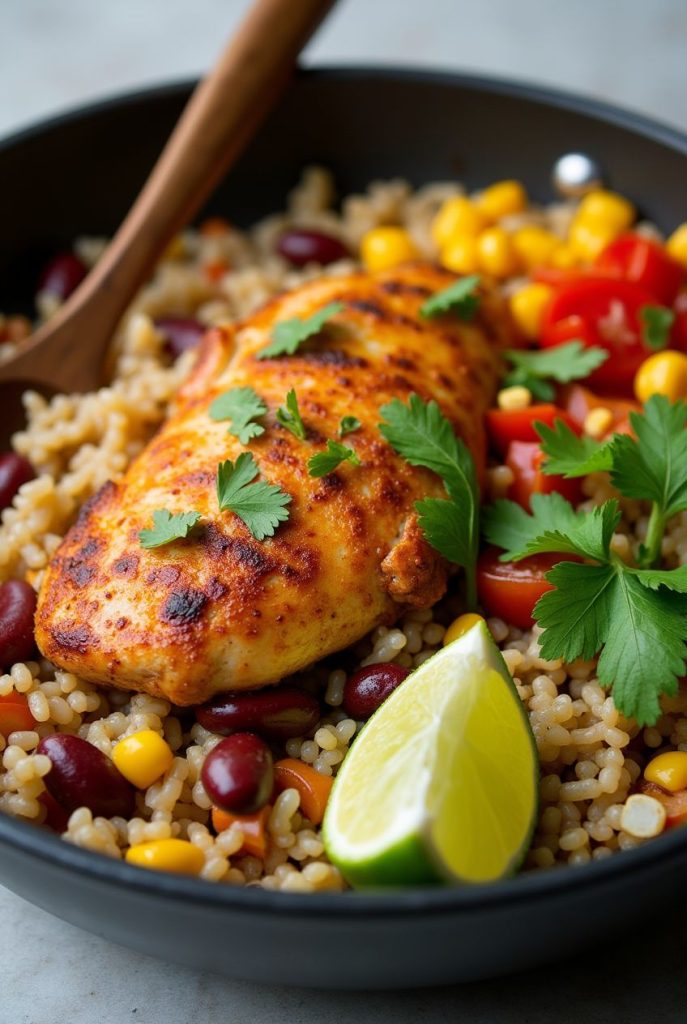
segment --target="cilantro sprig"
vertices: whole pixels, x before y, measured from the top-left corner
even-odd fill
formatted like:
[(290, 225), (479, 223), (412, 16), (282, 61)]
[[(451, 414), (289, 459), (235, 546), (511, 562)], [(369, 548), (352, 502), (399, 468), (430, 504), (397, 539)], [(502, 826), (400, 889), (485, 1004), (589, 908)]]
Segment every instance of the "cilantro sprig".
[(541, 401), (551, 401), (556, 397), (555, 387), (549, 382), (567, 383), (573, 380), (586, 378), (608, 358), (609, 354), (607, 350), (594, 346), (586, 347), (578, 340), (573, 340), (567, 343), (549, 349), (533, 350), (507, 350), (503, 355), (513, 365), (503, 380), (503, 386), (521, 385), (527, 387), (534, 397)]
[(329, 303), (306, 319), (296, 317), (277, 323), (272, 333), (272, 343), (257, 353), (256, 359), (266, 359), (281, 355), (293, 355), (304, 342), (320, 333), (328, 320), (343, 310), (345, 304), (336, 301)]
[(230, 510), (239, 516), (255, 539), (261, 541), (273, 535), (278, 525), (289, 519), (289, 511), (285, 508), (292, 500), (290, 495), (282, 490), (279, 486), (270, 484), (263, 480), (253, 482), (260, 471), (251, 452), (242, 452), (234, 462), (227, 460), (219, 464), (217, 471), (216, 485), (219, 506), (221, 511)]
[(195, 511), (173, 514), (166, 509), (155, 509), (153, 513), (153, 527), (144, 529), (139, 532), (139, 540), (142, 547), (150, 549), (165, 545), (175, 540), (185, 538), (201, 518), (201, 514)]
[(362, 425), (361, 421), (354, 416), (348, 415), (341, 418), (338, 432), (340, 437), (342, 438), (348, 434), (359, 430)]
[(675, 313), (667, 307), (656, 305), (646, 305), (640, 308), (640, 319), (642, 327), (642, 339), (646, 346), (655, 350), (662, 350), (668, 345), (671, 329), (675, 320)]
[(354, 466), (360, 466), (360, 459), (355, 450), (334, 440), (328, 439), (326, 451), (317, 453), (308, 460), (308, 467), (309, 475), (317, 478), (322, 477), (332, 472), (342, 463), (347, 461)]
[(447, 494), (447, 499), (426, 498), (416, 502), (415, 507), (419, 515), (419, 524), (427, 541), (448, 560), (463, 567), (466, 575), (468, 605), (473, 608), (476, 603), (475, 573), (479, 539), (479, 493), (474, 462), (468, 449), (456, 435), (435, 401), (424, 402), (418, 395), (411, 395), (407, 405), (395, 398), (379, 410), (384, 419), (379, 426), (380, 432), (399, 455), (412, 465), (430, 469), (442, 478)]
[(251, 439), (264, 433), (265, 427), (255, 421), (267, 412), (267, 407), (264, 401), (250, 386), (233, 388), (217, 397), (211, 404), (208, 411), (211, 418), (216, 421), (230, 420), (229, 433), (237, 437), (242, 445), (247, 445)]
[(287, 393), (285, 406), (281, 406), (276, 413), (276, 418), (279, 424), (289, 431), (300, 440), (306, 439), (306, 429), (300, 413), (297, 396), (294, 387)]
[(429, 318), (451, 312), (455, 313), (460, 319), (467, 322), (473, 319), (479, 307), (480, 299), (476, 291), (480, 283), (480, 277), (476, 275), (470, 275), (460, 279), (445, 289), (433, 295), (424, 302), (420, 308), (420, 312), (423, 317)]
[(613, 552), (611, 542), (622, 514), (615, 498), (588, 512), (576, 511), (560, 494), (534, 494), (531, 499), (531, 514), (511, 501), (496, 501), (483, 515), (485, 538), (503, 550), (502, 560), (515, 561), (540, 552), (559, 553), (562, 559), (545, 577), (555, 588), (542, 596), (535, 606), (534, 617), (542, 629), (540, 640), (543, 658), (571, 660), (599, 655), (597, 671), (601, 683), (612, 691), (618, 710), (642, 724), (653, 724), (660, 715), (660, 694), (675, 694), (687, 657), (687, 565), (673, 570), (656, 567), (667, 521), (687, 507), (687, 406), (681, 401), (671, 404), (663, 395), (650, 398), (642, 413), (630, 414), (634, 437), (619, 434), (604, 444), (575, 436), (563, 423), (551, 428), (537, 424), (547, 458), (544, 471), (575, 476), (597, 469), (610, 470), (612, 484), (626, 497), (652, 502), (645, 543), (640, 548), (636, 565), (628, 565)]

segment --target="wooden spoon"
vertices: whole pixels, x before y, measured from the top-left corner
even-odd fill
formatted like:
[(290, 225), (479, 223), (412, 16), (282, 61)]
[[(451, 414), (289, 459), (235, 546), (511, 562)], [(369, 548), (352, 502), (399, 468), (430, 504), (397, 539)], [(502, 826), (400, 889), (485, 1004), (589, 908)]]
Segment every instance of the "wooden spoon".
[(28, 386), (47, 393), (89, 391), (101, 385), (104, 356), (118, 321), (174, 235), (193, 217), (257, 130), (292, 73), (297, 56), (336, 0), (257, 0), (211, 73), (198, 85), (139, 196), (99, 262), (52, 319), (25, 341), (15, 356), (0, 365), (0, 447), (6, 447), (13, 432), (25, 423), (20, 396)]

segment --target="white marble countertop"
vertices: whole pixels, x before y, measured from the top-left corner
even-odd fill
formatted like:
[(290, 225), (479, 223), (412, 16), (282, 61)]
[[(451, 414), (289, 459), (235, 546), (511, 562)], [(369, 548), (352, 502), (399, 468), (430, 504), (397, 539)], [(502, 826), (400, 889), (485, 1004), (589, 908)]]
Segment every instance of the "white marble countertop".
[[(396, 994), (312, 993), (233, 982), (141, 957), (58, 921), (0, 888), (0, 1024), (117, 1024), (136, 1020), (148, 1024), (275, 1024), (291, 1020), (299, 1024), (448, 1021), (533, 1024), (579, 1022), (605, 1024), (612, 1019), (660, 1024), (684, 1021), (687, 984), (684, 968), (687, 915), (674, 912), (656, 928), (642, 928), (601, 955), (590, 952), (572, 963), (502, 980), (447, 989)], [(681, 0), (580, 0), (576, 3), (499, 0), (462, 3), (457, 0), (344, 0), (307, 53), (307, 62), (402, 62), (510, 75), (572, 89), (607, 99), (687, 128), (685, 41), (687, 37), (687, 2)], [(121, 90), (195, 74), (211, 63), (220, 43), (247, 4), (244, 0), (124, 0), (111, 4), (81, 0), (3, 0), (0, 4), (0, 136), (56, 111)]]

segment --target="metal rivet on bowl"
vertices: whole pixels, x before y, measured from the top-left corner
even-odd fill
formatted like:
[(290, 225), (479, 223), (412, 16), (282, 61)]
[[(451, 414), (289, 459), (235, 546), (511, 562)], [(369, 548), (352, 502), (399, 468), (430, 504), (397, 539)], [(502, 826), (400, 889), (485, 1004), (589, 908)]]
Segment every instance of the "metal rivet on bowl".
[(578, 197), (589, 191), (602, 185), (602, 174), (600, 166), (594, 159), (583, 153), (575, 152), (563, 155), (554, 164), (552, 175), (553, 185), (560, 194), (566, 197)]

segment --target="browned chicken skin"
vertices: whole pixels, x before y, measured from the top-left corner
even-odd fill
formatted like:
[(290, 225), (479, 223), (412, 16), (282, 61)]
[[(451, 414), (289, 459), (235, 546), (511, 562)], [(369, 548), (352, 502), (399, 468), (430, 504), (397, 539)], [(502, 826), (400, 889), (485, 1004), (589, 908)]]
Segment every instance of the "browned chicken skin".
[[(107, 484), (82, 510), (47, 571), (39, 598), (36, 635), (41, 652), (56, 664), (93, 681), (161, 695), (182, 706), (202, 702), (218, 691), (260, 687), (274, 682), (354, 642), (380, 623), (391, 624), (409, 607), (427, 607), (442, 596), (449, 567), (422, 538), (412, 504), (424, 495), (446, 496), (440, 479), (430, 472), (407, 465), (380, 436), (379, 407), (396, 396), (405, 401), (414, 392), (426, 400), (435, 399), (472, 452), (481, 473), (485, 454), (483, 416), (496, 387), (496, 353), (506, 320), (496, 299), (485, 294), (477, 320), (467, 325), (452, 315), (426, 321), (418, 313), (424, 299), (454, 282), (453, 276), (430, 265), (417, 264), (378, 274), (322, 278), (277, 298), (236, 329), (215, 329), (204, 339), (196, 368), (178, 396), (173, 414), (119, 482)], [(251, 385), (268, 405), (264, 433), (249, 444), (263, 478), (291, 494), (290, 517), (271, 537), (259, 543), (233, 511), (219, 512), (214, 482), (218, 463), (246, 450), (222, 423), (209, 418), (208, 405), (228, 388)], [(303, 319), (336, 299), (345, 306), (322, 333), (293, 355), (257, 360), (277, 322), (297, 316)], [(345, 464), (321, 479), (308, 476), (307, 459), (333, 438), (344, 415), (357, 416), (363, 426), (345, 439), (362, 460), (360, 468)], [(175, 512), (198, 510), (203, 520), (188, 538), (151, 550), (141, 548), (138, 535), (160, 507)], [(308, 437), (302, 442), (276, 422), (275, 413), (292, 386), (296, 391)]]

